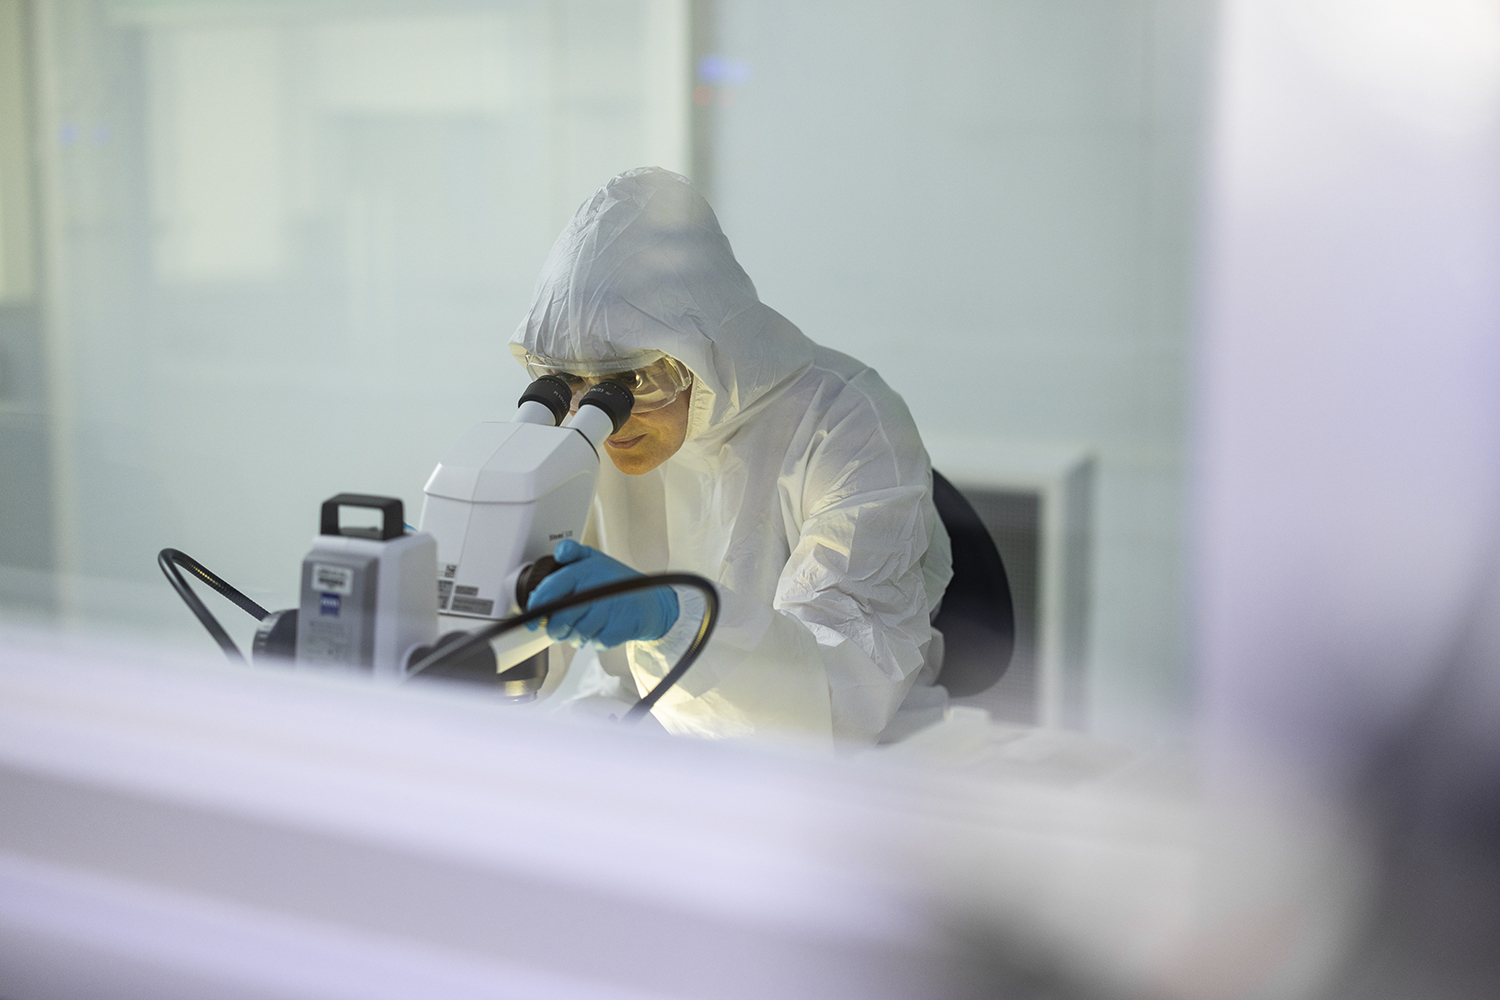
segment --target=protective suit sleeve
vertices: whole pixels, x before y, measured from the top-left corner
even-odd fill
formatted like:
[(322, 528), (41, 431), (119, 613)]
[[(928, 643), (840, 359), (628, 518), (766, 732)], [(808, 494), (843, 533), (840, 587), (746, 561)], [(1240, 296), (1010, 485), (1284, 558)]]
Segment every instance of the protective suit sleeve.
[(659, 653), (670, 664), (674, 664), (686, 653), (698, 631), (706, 610), (706, 602), (702, 593), (691, 587), (673, 586), (673, 590), (678, 604), (679, 614), (672, 626), (664, 635), (649, 643), (649, 647)]
[[(711, 738), (761, 736), (774, 733), (826, 743), (834, 736), (827, 676), (819, 647), (810, 630), (796, 619), (728, 589), (720, 588), (720, 623), (708, 648), (683, 679), (662, 697), (655, 714), (671, 733)], [(665, 647), (671, 634), (656, 642), (635, 642), (627, 645), (635, 682), (643, 691), (653, 688), (676, 660)]]
[(931, 636), (926, 589), (920, 558), (929, 543), (921, 510), (926, 487), (913, 486), (850, 494), (809, 517), (781, 580), (776, 601), (777, 613), (793, 618), (816, 638), (829, 684), (833, 732), (840, 739), (873, 741), (890, 721), (922, 667)]
[[(928, 589), (923, 562), (935, 531), (943, 531), (931, 506), (926, 455), (909, 425), (901, 441), (892, 444), (874, 406), (853, 407), (829, 425), (821, 446), (787, 479), (784, 518), (801, 526), (770, 606), (721, 587), (721, 620), (710, 648), (680, 683), (681, 695), (701, 698), (719, 719), (742, 718), (748, 727), (825, 733), (840, 741), (872, 742), (884, 729), (919, 673), (932, 638)], [(665, 658), (645, 648), (631, 660), (651, 676), (666, 668)], [(687, 714), (689, 705), (672, 705), (677, 714)]]

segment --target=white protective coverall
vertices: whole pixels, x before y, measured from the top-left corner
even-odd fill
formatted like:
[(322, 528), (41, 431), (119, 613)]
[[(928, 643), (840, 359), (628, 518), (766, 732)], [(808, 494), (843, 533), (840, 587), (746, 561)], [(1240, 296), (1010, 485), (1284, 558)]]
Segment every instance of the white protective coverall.
[[(887, 728), (904, 699), (933, 718), (946, 698), (931, 686), (941, 663), (942, 639), (929, 622), (952, 574), (949, 541), (932, 502), (930, 462), (907, 407), (873, 370), (843, 354), (818, 346), (759, 298), (707, 203), (685, 178), (658, 168), (641, 168), (613, 178), (582, 206), (557, 241), (543, 269), (529, 313), (512, 338), (512, 352), (576, 360), (610, 359), (658, 349), (681, 361), (694, 376), (685, 443), (673, 457), (645, 475), (626, 476), (605, 460), (583, 541), (642, 572), (689, 571), (716, 581), (722, 601), (718, 628), (699, 660), (653, 711), (670, 732), (715, 737), (777, 732), (825, 740), (872, 742)], [(681, 616), (666, 637), (598, 653), (603, 669), (649, 691), (696, 630), (703, 604), (681, 589)], [(569, 669), (583, 669), (586, 649)]]

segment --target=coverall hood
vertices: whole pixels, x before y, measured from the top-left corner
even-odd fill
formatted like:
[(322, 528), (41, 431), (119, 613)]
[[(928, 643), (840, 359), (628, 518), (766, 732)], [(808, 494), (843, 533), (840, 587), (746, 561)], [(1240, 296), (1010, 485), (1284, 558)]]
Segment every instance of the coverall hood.
[(686, 437), (731, 424), (773, 388), (810, 366), (815, 347), (794, 325), (759, 300), (753, 283), (738, 263), (712, 209), (686, 178), (659, 167), (630, 170), (610, 180), (580, 207), (551, 250), (536, 287), (530, 309), (510, 341), (518, 361), (527, 353), (549, 358), (584, 361), (620, 358), (655, 349), (679, 359), (693, 374), (695, 383)]
[[(814, 343), (759, 299), (708, 205), (685, 178), (648, 167), (614, 177), (581, 207), (554, 246), (511, 350), (556, 361), (608, 361), (660, 350), (684, 364), (695, 377), (685, 444), (669, 460), (638, 476), (602, 462), (583, 542), (644, 573), (683, 570), (707, 576), (718, 589), (720, 614), (711, 644), (651, 712), (671, 733), (717, 737), (778, 733), (819, 741), (872, 742), (919, 692), (924, 710), (940, 713), (941, 689), (931, 685), (941, 660), (941, 639), (929, 622), (951, 574), (948, 541), (931, 500), (928, 459), (905, 403), (867, 365)], [(694, 635), (703, 614), (702, 596), (682, 587), (679, 620), (663, 638), (578, 654), (562, 687), (643, 692), (657, 685)]]

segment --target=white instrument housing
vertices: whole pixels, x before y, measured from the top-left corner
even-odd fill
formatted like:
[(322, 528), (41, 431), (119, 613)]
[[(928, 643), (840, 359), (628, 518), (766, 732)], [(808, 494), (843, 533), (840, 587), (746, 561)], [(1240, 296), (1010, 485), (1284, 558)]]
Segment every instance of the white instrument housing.
[(466, 618), (497, 619), (515, 613), (514, 580), (520, 567), (552, 552), (559, 540), (580, 537), (595, 488), (599, 464), (597, 449), (609, 432), (609, 417), (593, 406), (584, 406), (569, 427), (518, 422), (487, 422), (472, 426), (444, 456), (426, 484), (419, 531), (433, 535), (437, 544), (439, 613)]
[(430, 535), (419, 533), (386, 540), (336, 535), (317, 535), (303, 563), (296, 660), (299, 666), (371, 671), (378, 680), (399, 680), (405, 677), (405, 657), (412, 648), (437, 641), (437, 623), (432, 588), (437, 546)]

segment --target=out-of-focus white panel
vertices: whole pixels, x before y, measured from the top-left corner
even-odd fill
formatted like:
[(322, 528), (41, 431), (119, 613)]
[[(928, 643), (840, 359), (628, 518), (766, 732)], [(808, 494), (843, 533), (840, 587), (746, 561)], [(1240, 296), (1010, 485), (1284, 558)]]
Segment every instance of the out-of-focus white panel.
[[(1109, 983), (1121, 994), (1145, 993), (1189, 932), (1194, 812), (1186, 801), (1099, 782), (1123, 777), (1119, 752), (1074, 735), (990, 732), (981, 712), (896, 756), (841, 760), (776, 746), (678, 740), (617, 725), (585, 725), (441, 685), (380, 687), (353, 678), (171, 659), (150, 651), (0, 630), (0, 927), (0, 996), (21, 998), (137, 991), (146, 996), (317, 997), (927, 997), (1004, 995), (1001, 983), (1039, 961), (1047, 978)], [(994, 782), (967, 775), (974, 749)]]
[[(442, 687), (393, 689), (303, 674), (111, 656), (10, 635), (0, 636), (0, 885), (7, 889), (0, 925), (24, 927), (41, 948), (24, 963), (0, 962), (0, 995), (19, 996), (16, 968), (53, 990), (113, 961), (127, 966), (149, 995), (182, 995), (182, 983), (220, 985), (197, 995), (350, 996), (370, 980), (370, 960), (411, 996), (514, 996), (519, 984), (560, 996), (877, 996), (943, 995), (943, 967), (929, 919), (900, 888), (908, 879), (886, 859), (896, 828), (880, 823), (858, 832), (878, 793), (851, 809), (820, 790), (829, 761), (765, 757), (626, 730), (569, 726), (491, 699), (444, 696)], [(100, 907), (117, 919), (100, 926)]]
[(510, 102), (506, 22), (502, 15), (465, 13), (449, 15), (404, 15), (331, 21), (318, 26), (313, 33), (317, 104), (327, 111), (362, 113), (497, 114), (506, 111)]
[(23, 52), (24, 26), (23, 7), (19, 0), (0, 0), (0, 302), (30, 298), (33, 286), (32, 205), (30, 175), (30, 144), (27, 132), (29, 116), (24, 102), (29, 89), (26, 85)]
[(274, 277), (285, 264), (285, 230), (281, 77), (283, 53), (278, 32), (269, 26), (167, 27), (153, 30), (150, 47), (152, 105), (147, 114), (156, 119), (153, 165), (156, 214), (161, 229), (156, 252), (157, 272), (166, 281), (239, 281)]
[(640, 991), (538, 971), (521, 963), (481, 959), (463, 952), (298, 918), (256, 907), (237, 906), (195, 895), (55, 865), (28, 862), (0, 854), (0, 976), (10, 997), (150, 996), (155, 1000), (271, 1000), (404, 1000), (412, 997), (555, 998), (559, 1000), (642, 1000)]
[(1500, 95), (1500, 7), (1489, 0), (1307, 0), (1282, 6), (1293, 37), (1338, 80), (1357, 89), (1379, 110), (1397, 115), (1440, 136), (1453, 136), (1487, 128)]
[(1342, 782), (1373, 739), (1406, 713), (1449, 651), (1491, 559), (1500, 515), (1500, 292), (1500, 71), (1495, 6), (1454, 0), (1363, 3), (1245, 0), (1226, 5), (1214, 153), (1196, 442), (1198, 623), (1209, 731), (1286, 757), (1286, 777)]
[(688, 0), (648, 0), (645, 9), (645, 43), (642, 63), (644, 71), (643, 91), (645, 95), (644, 106), (643, 165), (656, 165), (684, 174), (690, 173), (689, 100), (691, 85), (690, 21)]

